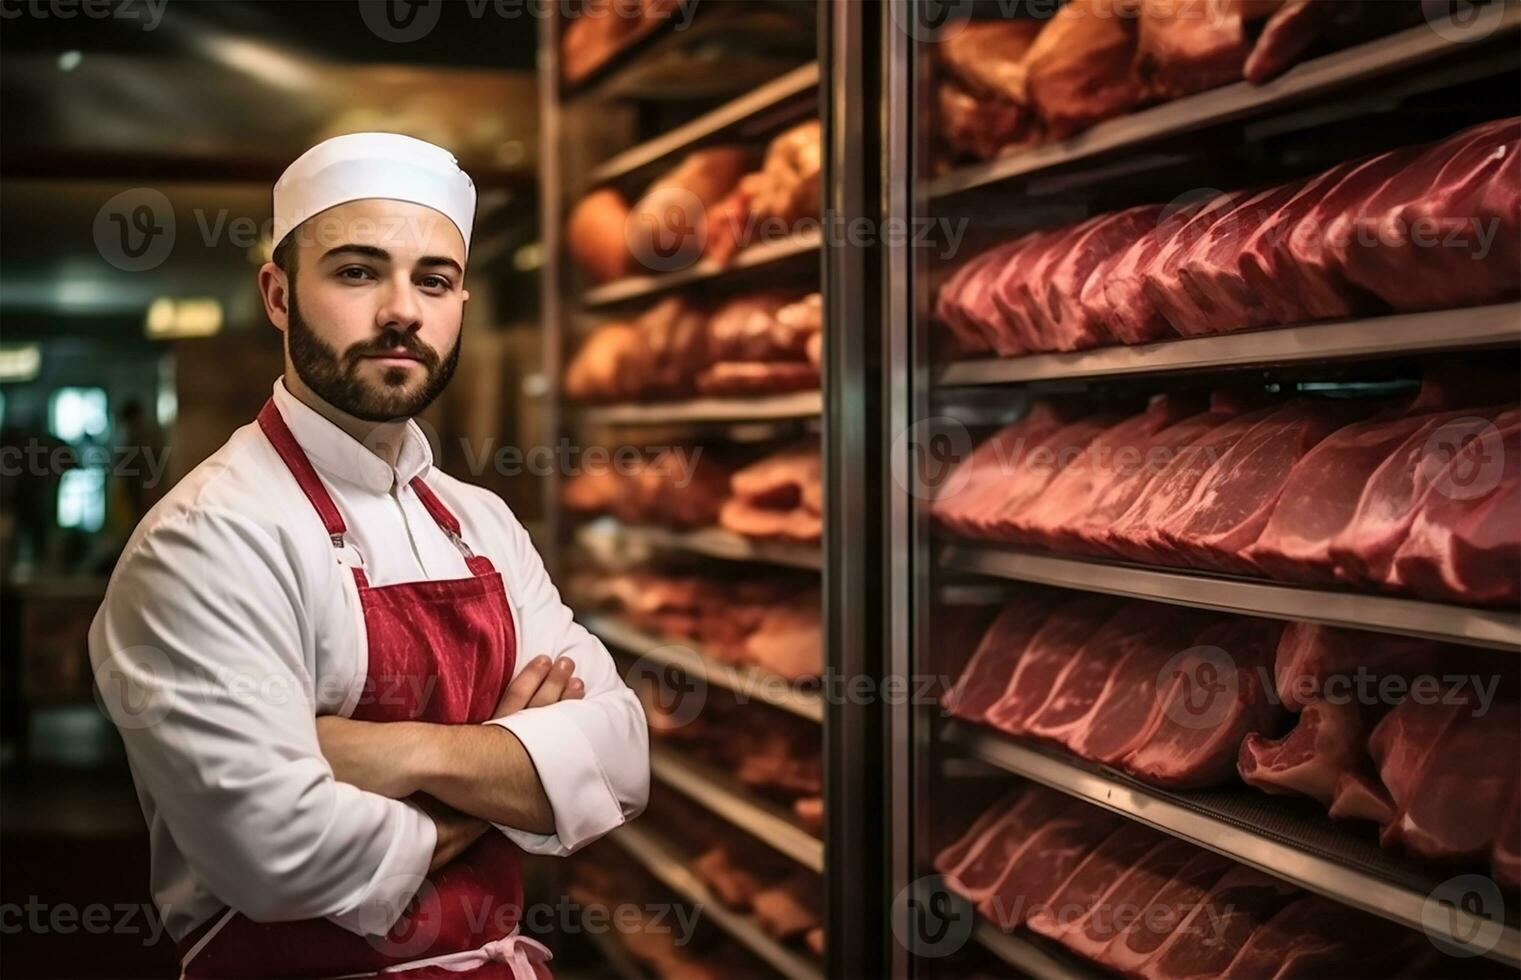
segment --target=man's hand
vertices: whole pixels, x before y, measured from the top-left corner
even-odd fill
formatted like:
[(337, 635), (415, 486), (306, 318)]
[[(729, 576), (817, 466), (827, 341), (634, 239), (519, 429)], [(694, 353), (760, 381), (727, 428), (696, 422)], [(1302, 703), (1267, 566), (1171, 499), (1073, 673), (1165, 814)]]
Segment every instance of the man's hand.
[(493, 717), (503, 717), (529, 707), (537, 707), (556, 703), (562, 700), (572, 700), (584, 697), (585, 687), (583, 680), (574, 677), (574, 661), (564, 656), (552, 664), (549, 657), (541, 655), (529, 662), (504, 691)]
[(437, 832), (437, 839), (429, 871), (435, 871), (455, 859), (476, 841), (491, 825), (486, 821), (466, 814), (425, 794), (416, 794), (408, 800), (433, 819)]

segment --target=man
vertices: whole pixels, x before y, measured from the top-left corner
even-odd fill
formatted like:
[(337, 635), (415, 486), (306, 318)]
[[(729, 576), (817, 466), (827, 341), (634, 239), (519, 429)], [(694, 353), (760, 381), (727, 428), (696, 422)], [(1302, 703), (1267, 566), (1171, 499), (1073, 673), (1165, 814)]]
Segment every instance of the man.
[(285, 369), (264, 409), (151, 510), (129, 540), (91, 629), (90, 647), (101, 697), (122, 733), (150, 833), (153, 895), (189, 976), (545, 976), (543, 947), (516, 934), (522, 905), (517, 850), (564, 855), (641, 813), (648, 791), (647, 729), (641, 708), (600, 643), (572, 620), (524, 531), (498, 497), (432, 469), (429, 442), (412, 421), (448, 384), (458, 356), (475, 188), (447, 151), (404, 135), (362, 133), (326, 140), (297, 159), (274, 186), (275, 258), (258, 272), (266, 313), (285, 338)]

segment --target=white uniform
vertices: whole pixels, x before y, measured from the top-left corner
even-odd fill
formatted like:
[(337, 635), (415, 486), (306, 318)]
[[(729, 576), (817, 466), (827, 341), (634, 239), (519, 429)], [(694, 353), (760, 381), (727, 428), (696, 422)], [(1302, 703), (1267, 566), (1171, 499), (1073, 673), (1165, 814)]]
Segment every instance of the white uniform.
[[(121, 557), (90, 633), (90, 651), (102, 697), (123, 735), (152, 843), (152, 891), (167, 929), (176, 940), (225, 905), (256, 919), (330, 918), (356, 934), (390, 926), (429, 867), (436, 837), (433, 823), (414, 807), (336, 781), (318, 746), (314, 716), (350, 713), (361, 697), (386, 697), (383, 686), (366, 691), (367, 639), (352, 573), (340, 565), (320, 520), (266, 437), (251, 422), (177, 485), (142, 521)], [(644, 713), (602, 643), (573, 621), (525, 531), (498, 496), (431, 470), (432, 448), (414, 423), (393, 468), (275, 382), (274, 402), (348, 521), (348, 544), (359, 553), (371, 585), (471, 575), (460, 553), (407, 484), (419, 474), (458, 518), (465, 538), (502, 572), (518, 636), (517, 671), (538, 654), (571, 656), (586, 687), (585, 699), (526, 709), (499, 721), (526, 746), (555, 814), (554, 835), (497, 828), (529, 852), (565, 855), (641, 813), (648, 795), (648, 738)]]

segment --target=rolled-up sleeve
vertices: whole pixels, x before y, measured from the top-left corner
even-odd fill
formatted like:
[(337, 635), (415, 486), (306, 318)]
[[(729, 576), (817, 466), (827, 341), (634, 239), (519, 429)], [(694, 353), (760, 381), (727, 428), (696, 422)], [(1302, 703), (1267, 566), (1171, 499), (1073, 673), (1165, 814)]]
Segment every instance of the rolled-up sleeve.
[(240, 514), (202, 508), (163, 522), (120, 562), (90, 631), (90, 651), (101, 701), (122, 734), (135, 777), (191, 868), (220, 899), (257, 922), (327, 917), (356, 934), (384, 933), (392, 926), (428, 872), (436, 840), (436, 825), (418, 808), (338, 782), (321, 753), (316, 733), (313, 673), (303, 654), (302, 596), (295, 568), (272, 534)]
[(540, 835), (497, 824), (498, 829), (528, 852), (564, 856), (641, 814), (649, 793), (649, 749), (646, 717), (637, 697), (622, 680), (615, 663), (602, 642), (574, 621), (572, 612), (562, 601), (526, 531), (514, 520), (508, 519), (514, 540), (514, 600), (521, 612), (516, 671), (537, 655), (570, 657), (586, 689), (584, 698), (523, 710), (489, 722), (511, 730), (529, 753), (554, 814), (555, 834)]

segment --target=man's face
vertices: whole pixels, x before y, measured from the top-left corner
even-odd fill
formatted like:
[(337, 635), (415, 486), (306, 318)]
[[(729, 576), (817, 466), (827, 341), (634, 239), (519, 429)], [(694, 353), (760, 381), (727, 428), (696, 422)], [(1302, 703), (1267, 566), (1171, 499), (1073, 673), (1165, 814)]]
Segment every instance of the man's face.
[(462, 287), (466, 245), (454, 224), (438, 212), (417, 204), (372, 198), (340, 205), (311, 218), (293, 232), (297, 275), (285, 292), (284, 310), (266, 285), (265, 298), (272, 320), (286, 332), (289, 361), (303, 383), (335, 408), (366, 421), (380, 422), (412, 417), (428, 406), (446, 386), (457, 364), (463, 308), (468, 292)]

